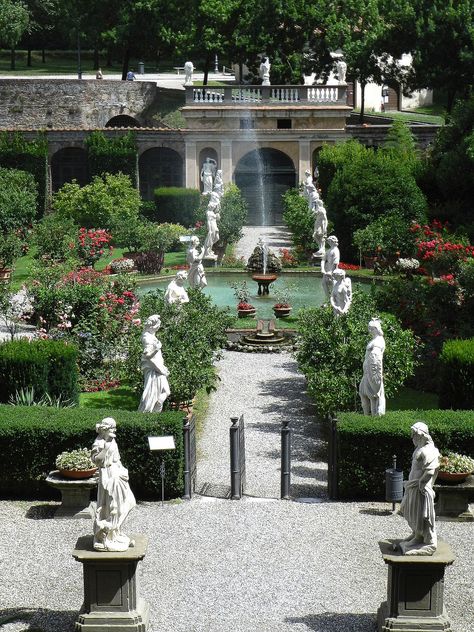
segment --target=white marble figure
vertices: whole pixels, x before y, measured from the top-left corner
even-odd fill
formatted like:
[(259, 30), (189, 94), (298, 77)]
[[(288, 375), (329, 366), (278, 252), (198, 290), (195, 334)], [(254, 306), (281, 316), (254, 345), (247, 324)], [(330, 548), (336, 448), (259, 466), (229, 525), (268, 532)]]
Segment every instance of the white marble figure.
[(138, 410), (145, 413), (150, 412), (156, 413), (161, 412), (164, 402), (170, 394), (170, 390), (167, 377), (170, 373), (164, 363), (161, 350), (162, 345), (155, 335), (161, 325), (161, 320), (159, 315), (152, 315), (146, 320), (141, 339), (143, 350), (141, 358), (141, 370), (144, 376), (144, 388)]
[(303, 194), (305, 198), (309, 200), (311, 191), (316, 188), (315, 187), (310, 170), (305, 170), (305, 178), (303, 184)]
[(417, 421), (411, 428), (411, 434), (415, 449), (413, 453), (411, 468), (408, 480), (404, 484), (405, 489), (399, 512), (407, 521), (412, 531), (410, 535), (399, 543), (399, 548), (403, 554), (412, 556), (419, 555), (433, 555), (437, 547), (437, 537), (435, 523), (434, 493), (433, 486), (436, 479), (439, 467), (439, 450), (435, 447), (427, 426), (424, 422)]
[(200, 242), (198, 236), (192, 236), (190, 242), (190, 246), (187, 252), (187, 264), (189, 265), (188, 280), (190, 287), (195, 288), (202, 288), (208, 285), (202, 261), (204, 254), (204, 249), (203, 247), (199, 253), (198, 247)]
[(268, 86), (271, 85), (270, 80), (270, 73), (271, 65), (268, 57), (264, 57), (262, 62), (260, 65), (260, 76), (262, 79), (262, 85)]
[(313, 209), (314, 219), (313, 239), (318, 246), (318, 250), (313, 255), (313, 257), (320, 258), (324, 257), (325, 251), (325, 243), (327, 235), (327, 229), (328, 223), (326, 210), (322, 200), (318, 197), (315, 201)]
[(335, 316), (339, 316), (345, 314), (349, 311), (352, 301), (352, 288), (351, 279), (347, 277), (345, 271), (339, 268), (336, 268), (333, 273), (333, 279), (334, 283), (330, 301)]
[(385, 342), (380, 320), (378, 319), (372, 319), (368, 325), (368, 329), (371, 339), (367, 345), (363, 367), (363, 376), (359, 386), (359, 393), (364, 415), (380, 416), (384, 415), (386, 410), (386, 403), (384, 390), (383, 373), (383, 357), (385, 349)]
[(314, 184), (314, 182), (310, 188), (309, 186), (308, 193), (308, 207), (310, 212), (312, 213), (315, 211), (316, 205), (317, 202), (320, 198), (319, 194)]
[(94, 531), (93, 546), (96, 551), (124, 551), (134, 544), (133, 540), (121, 532), (121, 528), (129, 513), (136, 503), (128, 482), (129, 478), (127, 469), (122, 465), (118, 448), (115, 438), (116, 434), (116, 423), (113, 418), (109, 417), (96, 424), (97, 436), (93, 444), (91, 452), (91, 460), (99, 468), (97, 498), (97, 507), (93, 527)]
[(325, 253), (321, 261), (322, 285), (328, 301), (331, 297), (333, 286), (333, 273), (340, 263), (340, 254), (338, 246), (338, 240), (336, 236), (331, 235), (326, 240), (330, 248)]
[(165, 293), (164, 298), (165, 302), (169, 304), (178, 303), (176, 304), (181, 304), (189, 302), (189, 297), (185, 288), (184, 287), (184, 283), (187, 278), (187, 272), (182, 270), (178, 271), (175, 277), (169, 284)]
[(192, 62), (188, 61), (184, 63), (185, 81), (184, 85), (187, 86), (193, 85), (193, 76), (194, 66)]
[(203, 195), (211, 194), (213, 189), (214, 178), (216, 171), (217, 166), (217, 162), (213, 159), (207, 156), (206, 159), (202, 166), (200, 177), (201, 181), (203, 184)]
[(342, 59), (339, 59), (336, 63), (336, 67), (338, 79), (339, 84), (345, 84), (346, 82), (346, 78), (347, 66), (346, 62)]
[(204, 259), (217, 259), (217, 255), (212, 250), (214, 244), (219, 241), (219, 231), (217, 222), (220, 218), (220, 199), (217, 193), (213, 192), (212, 191), (206, 212), (207, 226), (207, 233), (204, 244)]
[(218, 169), (215, 176), (213, 190), (215, 192), (219, 195), (219, 198), (222, 198), (224, 194), (224, 187), (222, 175), (222, 170)]

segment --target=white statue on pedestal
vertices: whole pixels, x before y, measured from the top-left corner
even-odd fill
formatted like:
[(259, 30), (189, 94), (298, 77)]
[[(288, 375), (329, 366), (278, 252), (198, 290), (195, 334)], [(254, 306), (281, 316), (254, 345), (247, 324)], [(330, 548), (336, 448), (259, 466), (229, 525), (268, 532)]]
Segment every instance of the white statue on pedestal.
[(321, 261), (322, 285), (328, 301), (331, 297), (333, 286), (333, 273), (340, 263), (340, 254), (338, 246), (338, 240), (336, 236), (332, 235), (327, 238), (327, 242), (330, 248), (325, 253)]
[(93, 444), (91, 452), (91, 460), (99, 469), (97, 497), (97, 507), (94, 522), (94, 533), (93, 546), (96, 551), (124, 551), (135, 544), (132, 540), (121, 532), (121, 526), (136, 503), (128, 482), (128, 471), (121, 463), (118, 447), (115, 439), (116, 433), (116, 421), (112, 418), (105, 418), (96, 425), (97, 436)]
[(161, 325), (161, 320), (159, 315), (152, 315), (146, 320), (144, 329), (141, 339), (143, 347), (143, 352), (141, 358), (141, 369), (144, 375), (144, 388), (138, 411), (141, 412), (151, 412), (156, 413), (161, 412), (164, 402), (170, 394), (170, 390), (167, 378), (170, 373), (164, 363), (161, 350), (162, 345), (155, 335)]
[(339, 316), (345, 314), (349, 311), (352, 301), (352, 288), (351, 279), (347, 277), (345, 271), (339, 268), (336, 268), (333, 273), (333, 279), (334, 283), (330, 301), (335, 316)]
[(308, 187), (308, 207), (310, 212), (314, 212), (316, 207), (317, 202), (320, 198), (319, 194), (313, 182), (312, 186)]
[(219, 241), (219, 232), (217, 223), (220, 218), (220, 199), (217, 193), (212, 192), (210, 198), (206, 213), (207, 225), (207, 233), (204, 245), (204, 259), (217, 259), (217, 255), (212, 250), (213, 245)]
[(190, 242), (190, 246), (187, 252), (187, 263), (190, 267), (188, 273), (188, 282), (191, 288), (202, 288), (208, 285), (202, 261), (204, 254), (204, 249), (203, 247), (199, 253), (198, 247), (200, 242), (198, 236), (192, 236)]
[(327, 229), (328, 223), (326, 211), (322, 200), (318, 197), (314, 201), (313, 211), (314, 217), (313, 239), (318, 246), (317, 252), (313, 253), (313, 257), (320, 258), (324, 257), (325, 253), (325, 243), (327, 235)]
[(217, 163), (213, 158), (207, 157), (202, 167), (200, 177), (201, 181), (203, 184), (203, 195), (211, 194), (213, 187), (214, 178), (216, 171)]
[(260, 76), (262, 79), (262, 85), (268, 86), (271, 85), (270, 82), (270, 73), (271, 65), (268, 57), (264, 57), (262, 62), (260, 65)]
[(214, 192), (218, 194), (220, 198), (222, 198), (224, 194), (224, 187), (222, 175), (222, 170), (218, 169), (216, 172), (213, 189)]
[(184, 63), (185, 81), (184, 86), (193, 85), (193, 76), (194, 66), (192, 62), (188, 61)]
[(385, 349), (385, 342), (380, 320), (378, 319), (373, 319), (368, 323), (368, 328), (371, 339), (367, 345), (363, 367), (363, 376), (359, 386), (359, 393), (362, 405), (364, 415), (381, 416), (385, 414), (386, 406), (383, 378), (383, 357)]
[(339, 85), (340, 84), (345, 84), (346, 82), (346, 78), (347, 66), (346, 62), (342, 59), (339, 59), (336, 63), (336, 67), (338, 78)]
[(412, 459), (412, 464), (408, 480), (404, 484), (405, 489), (399, 512), (407, 521), (412, 531), (411, 535), (399, 543), (399, 547), (404, 555), (433, 555), (437, 547), (437, 537), (435, 525), (434, 493), (433, 486), (436, 479), (439, 467), (439, 450), (435, 447), (426, 423), (418, 421), (411, 428), (411, 435), (415, 448)]
[(185, 288), (184, 287), (184, 283), (188, 275), (187, 275), (186, 271), (180, 270), (182, 271), (178, 271), (175, 277), (169, 284), (165, 293), (164, 298), (165, 302), (169, 304), (177, 303), (181, 304), (189, 302), (189, 297)]
[(305, 198), (309, 200), (311, 191), (316, 188), (315, 187), (310, 170), (305, 170), (305, 178), (303, 184), (303, 194)]

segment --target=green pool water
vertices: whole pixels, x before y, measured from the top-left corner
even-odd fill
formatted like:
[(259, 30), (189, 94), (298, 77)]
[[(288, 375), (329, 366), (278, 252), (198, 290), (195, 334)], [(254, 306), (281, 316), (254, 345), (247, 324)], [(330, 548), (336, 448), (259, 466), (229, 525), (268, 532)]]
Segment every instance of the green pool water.
[[(257, 309), (257, 316), (264, 318), (274, 317), (272, 307), (276, 301), (275, 294), (275, 289), (279, 287), (291, 286), (290, 298), (294, 313), (299, 309), (305, 307), (313, 307), (322, 305), (325, 299), (321, 283), (321, 277), (315, 274), (308, 273), (288, 274), (281, 274), (275, 283), (270, 286), (270, 292), (268, 296), (258, 296), (258, 284), (252, 280), (251, 275), (235, 273), (221, 273), (217, 274), (207, 273), (208, 286), (203, 291), (212, 298), (216, 305), (220, 307), (228, 306), (234, 309), (238, 302), (229, 283), (247, 280), (247, 284), (250, 290), (251, 302)], [(139, 290), (140, 296), (156, 288), (165, 290), (171, 279), (148, 282), (141, 284)], [(353, 290), (357, 287), (364, 287), (364, 284), (353, 281)]]

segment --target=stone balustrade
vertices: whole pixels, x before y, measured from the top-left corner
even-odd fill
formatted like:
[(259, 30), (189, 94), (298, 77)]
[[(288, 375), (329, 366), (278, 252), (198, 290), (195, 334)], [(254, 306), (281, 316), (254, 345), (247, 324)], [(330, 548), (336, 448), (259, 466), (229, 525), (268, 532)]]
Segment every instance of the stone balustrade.
[(321, 86), (317, 85), (309, 86), (282, 86), (274, 85), (266, 86), (260, 85), (256, 86), (242, 85), (218, 86), (206, 86), (200, 87), (186, 86), (186, 106), (219, 105), (270, 105), (289, 104), (293, 106), (324, 105), (347, 105), (347, 84), (334, 84)]

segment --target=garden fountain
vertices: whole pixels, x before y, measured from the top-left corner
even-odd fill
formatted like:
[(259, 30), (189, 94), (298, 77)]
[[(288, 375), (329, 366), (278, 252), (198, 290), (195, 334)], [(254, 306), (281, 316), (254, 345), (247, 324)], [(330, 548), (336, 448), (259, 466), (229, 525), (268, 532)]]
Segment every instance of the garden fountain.
[(254, 272), (252, 279), (258, 283), (258, 295), (269, 295), (269, 285), (275, 281), (279, 276), (275, 273), (281, 271), (281, 263), (279, 259), (275, 254), (268, 250), (268, 246), (264, 240), (260, 238), (254, 250), (247, 263), (247, 270)]
[(239, 351), (268, 352), (278, 352), (293, 345), (294, 331), (277, 330), (275, 326), (275, 319), (258, 319), (256, 328), (252, 333), (243, 333), (237, 341), (228, 343), (228, 348)]

